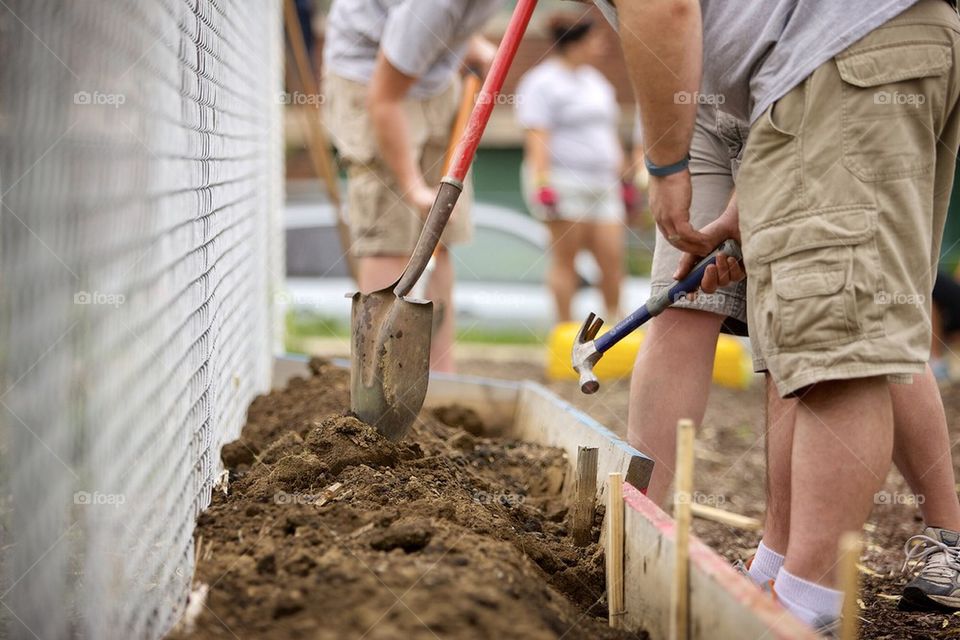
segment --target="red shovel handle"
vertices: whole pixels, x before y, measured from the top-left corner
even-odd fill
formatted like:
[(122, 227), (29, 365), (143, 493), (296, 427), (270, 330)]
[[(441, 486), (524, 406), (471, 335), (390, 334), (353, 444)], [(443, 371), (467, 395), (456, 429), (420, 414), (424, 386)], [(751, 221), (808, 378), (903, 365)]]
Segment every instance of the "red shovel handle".
[(394, 290), (396, 295), (402, 297), (408, 294), (420, 277), (436, 247), (462, 190), (462, 183), (472, 162), (508, 72), (537, 3), (537, 0), (519, 0), (512, 15), (472, 112), (466, 128), (456, 148), (449, 174), (443, 179), (436, 199), (430, 211), (413, 254)]
[(466, 129), (456, 149), (453, 163), (447, 178), (463, 181), (471, 164), (504, 82), (537, 3), (536, 0), (519, 0), (497, 51), (489, 72), (479, 94)]

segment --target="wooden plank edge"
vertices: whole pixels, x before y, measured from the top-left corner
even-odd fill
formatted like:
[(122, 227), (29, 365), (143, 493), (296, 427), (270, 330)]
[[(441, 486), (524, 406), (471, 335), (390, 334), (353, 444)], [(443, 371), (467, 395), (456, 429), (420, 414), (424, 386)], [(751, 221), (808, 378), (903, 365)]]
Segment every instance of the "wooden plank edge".
[[(628, 461), (625, 469), (599, 469), (599, 487), (603, 487), (608, 473), (619, 470), (625, 474), (624, 480), (633, 486), (645, 489), (648, 485), (652, 474), (654, 463), (652, 459), (630, 445), (598, 421), (561, 398), (540, 384), (532, 381), (525, 381), (520, 384), (520, 395), (518, 407), (518, 414), (524, 399), (524, 393), (532, 394), (549, 403), (570, 418), (570, 425), (578, 429), (585, 429), (590, 437), (577, 438), (578, 444), (587, 444), (592, 440), (604, 441), (607, 445), (624, 454)], [(539, 444), (564, 448), (561, 443), (540, 438)]]
[[(732, 599), (751, 612), (769, 632), (768, 638), (786, 640), (818, 640), (819, 636), (774, 601), (769, 594), (763, 593), (746, 578), (738, 573), (729, 562), (695, 536), (691, 534), (689, 551), (690, 571), (704, 574), (730, 595)], [(672, 539), (676, 538), (676, 524), (673, 519), (631, 484), (625, 482), (623, 488), (625, 506), (645, 519), (663, 536)], [(696, 612), (697, 603), (693, 603), (692, 614)], [(630, 575), (625, 575), (625, 582), (630, 582)], [(625, 538), (630, 540), (630, 532), (626, 531)], [(626, 602), (627, 611), (632, 606)]]

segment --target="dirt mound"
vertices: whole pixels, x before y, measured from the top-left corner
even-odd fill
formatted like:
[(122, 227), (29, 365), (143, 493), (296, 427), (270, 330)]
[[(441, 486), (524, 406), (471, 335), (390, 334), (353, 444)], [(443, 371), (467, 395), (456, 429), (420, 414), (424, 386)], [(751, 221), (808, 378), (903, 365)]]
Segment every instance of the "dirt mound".
[(210, 585), (209, 595), (192, 635), (180, 630), (174, 637), (345, 638), (604, 638), (637, 637), (610, 630), (605, 621), (603, 557), (597, 544), (577, 549), (568, 538), (561, 490), (568, 466), (561, 452), (524, 443), (484, 438), (476, 417), (454, 409), (446, 414), (455, 427), (424, 414), (403, 443), (390, 443), (367, 425), (343, 412), (348, 403), (348, 373), (315, 360), (310, 378), (293, 380), (287, 388), (254, 401), (242, 439), (224, 448), (222, 457), (231, 477), (228, 495), (217, 493), (210, 509), (198, 518), (198, 582)]

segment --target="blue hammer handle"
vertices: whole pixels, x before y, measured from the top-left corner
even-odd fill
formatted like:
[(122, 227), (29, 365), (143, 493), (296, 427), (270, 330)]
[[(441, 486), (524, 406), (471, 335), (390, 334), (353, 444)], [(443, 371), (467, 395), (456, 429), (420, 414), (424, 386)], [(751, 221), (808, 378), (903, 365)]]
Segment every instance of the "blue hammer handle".
[(595, 345), (598, 352), (603, 353), (652, 318), (660, 313), (682, 297), (698, 290), (707, 267), (716, 263), (718, 253), (741, 260), (742, 254), (739, 245), (733, 240), (727, 240), (708, 256), (698, 263), (690, 273), (681, 280), (676, 282), (667, 290), (651, 298), (643, 305), (621, 321), (610, 330), (595, 340)]

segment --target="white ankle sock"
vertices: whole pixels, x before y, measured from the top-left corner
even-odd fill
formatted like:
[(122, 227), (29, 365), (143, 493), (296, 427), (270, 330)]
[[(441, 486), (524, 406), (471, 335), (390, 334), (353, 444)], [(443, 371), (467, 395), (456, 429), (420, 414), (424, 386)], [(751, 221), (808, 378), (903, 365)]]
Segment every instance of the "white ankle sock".
[(778, 573), (784, 562), (784, 556), (772, 550), (761, 540), (754, 556), (750, 563), (749, 572), (751, 578), (759, 587), (765, 587), (769, 581), (776, 581)]
[(822, 623), (826, 620), (832, 620), (840, 617), (843, 598), (843, 592), (822, 586), (794, 576), (782, 567), (774, 584), (777, 599), (788, 610), (802, 621), (811, 626), (815, 626)]

